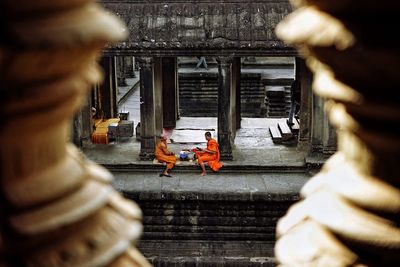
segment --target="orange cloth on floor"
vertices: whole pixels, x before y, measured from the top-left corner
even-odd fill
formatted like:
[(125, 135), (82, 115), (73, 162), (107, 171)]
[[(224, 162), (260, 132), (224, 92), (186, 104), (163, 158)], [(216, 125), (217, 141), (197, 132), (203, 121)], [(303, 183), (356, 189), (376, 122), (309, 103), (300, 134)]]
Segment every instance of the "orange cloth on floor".
[(220, 153), (218, 144), (216, 140), (212, 138), (207, 142), (207, 150), (214, 151), (217, 153), (213, 154), (208, 152), (200, 153), (196, 152), (196, 156), (198, 160), (198, 163), (201, 164), (205, 162), (208, 162), (208, 164), (213, 171), (217, 171), (222, 167), (222, 163), (218, 160), (220, 160)]
[(92, 134), (92, 142), (95, 144), (108, 144), (109, 142), (109, 141), (107, 133), (98, 133), (96, 132)]
[(95, 129), (92, 135), (92, 142), (96, 144), (107, 144), (109, 143), (108, 134), (108, 127), (110, 123), (114, 123), (119, 122), (120, 119), (118, 118), (113, 118), (111, 119), (105, 120), (101, 119), (95, 120)]
[(174, 154), (172, 155), (167, 155), (165, 151), (169, 151), (167, 149), (167, 145), (163, 141), (159, 141), (156, 146), (155, 153), (155, 155), (158, 161), (161, 162), (165, 162), (167, 163), (167, 167), (168, 169), (172, 169), (175, 164), (177, 159), (176, 158)]

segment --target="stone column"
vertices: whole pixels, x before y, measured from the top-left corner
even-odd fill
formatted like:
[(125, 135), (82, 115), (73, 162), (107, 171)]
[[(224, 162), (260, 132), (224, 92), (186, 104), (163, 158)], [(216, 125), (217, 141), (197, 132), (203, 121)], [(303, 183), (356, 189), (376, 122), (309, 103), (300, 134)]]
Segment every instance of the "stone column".
[(337, 134), (336, 130), (329, 121), (328, 116), (325, 112), (324, 117), (323, 135), (322, 144), (322, 153), (327, 154), (333, 154), (336, 152), (337, 148)]
[(115, 57), (109, 56), (102, 57), (100, 62), (105, 74), (104, 83), (100, 85), (99, 95), (100, 101), (100, 109), (99, 114), (106, 118), (112, 118), (118, 116), (117, 95), (117, 82), (116, 65), (116, 61)]
[(177, 94), (178, 82), (177, 77), (178, 79), (177, 70), (177, 57), (163, 57), (162, 60), (162, 65), (163, 97), (163, 126), (166, 128), (175, 128), (176, 126), (177, 117), (178, 113), (177, 108)]
[(300, 120), (299, 143), (300, 146), (309, 147), (310, 145), (311, 134), (312, 102), (312, 97), (313, 97), (311, 85), (312, 85), (312, 73), (307, 66), (303, 58), (297, 57), (295, 59), (295, 80), (299, 81), (301, 93), (300, 106)]
[[(297, 10), (281, 22), (276, 29), (277, 35), (293, 46), (300, 48), (314, 74), (313, 89), (318, 96), (325, 100), (325, 108), (332, 125), (338, 130), (338, 150), (325, 164), (320, 172), (309, 180), (301, 190), (301, 198), (277, 224), (277, 238), (275, 253), (280, 266), (323, 266), (354, 267), (397, 266), (400, 261), (400, 229), (399, 225), (400, 197), (400, 171), (399, 167), (400, 151), (400, 93), (398, 89), (400, 81), (398, 71), (400, 67), (399, 39), (397, 35), (398, 26), (394, 22), (400, 8), (400, 1), (379, 0), (364, 1), (362, 5), (353, 1), (290, 1), (296, 5)], [(322, 145), (328, 147), (334, 142), (334, 133), (325, 128)], [(303, 24), (312, 19), (312, 24)], [(318, 123), (325, 125), (323, 118)]]
[(324, 109), (324, 102), (322, 98), (316, 95), (313, 95), (312, 113), (311, 136), (311, 152), (314, 152), (328, 154), (333, 154), (336, 150), (337, 143), (336, 138), (336, 134), (335, 130), (328, 121), (328, 117)]
[(180, 118), (180, 99), (179, 95), (180, 93), (179, 76), (179, 65), (178, 58), (176, 58), (176, 67), (175, 78), (177, 82), (176, 91), (176, 117), (178, 121)]
[(234, 112), (234, 108), (235, 104), (233, 95), (235, 94), (234, 90), (233, 81), (232, 65), (233, 61), (233, 57), (217, 57), (218, 67), (218, 141), (220, 149), (221, 155), (221, 159), (226, 160), (233, 160), (232, 151), (234, 140), (233, 136), (236, 129), (233, 129)]
[(123, 57), (124, 61), (124, 74), (126, 78), (135, 78), (135, 70), (134, 66), (135, 62), (134, 61), (134, 57), (130, 56), (125, 56)]
[(155, 136), (160, 135), (163, 131), (163, 75), (162, 62), (162, 58), (158, 57), (152, 59), (154, 59), (154, 86), (155, 120)]
[(141, 125), (140, 129), (141, 143), (140, 155), (140, 159), (144, 160), (148, 160), (154, 157), (155, 144), (156, 126), (155, 99), (154, 58), (150, 57), (142, 57), (137, 59), (140, 65), (140, 121)]
[(126, 86), (127, 84), (126, 80), (126, 76), (125, 72), (126, 70), (125, 57), (121, 56), (117, 56), (115, 57), (116, 63), (117, 83), (118, 86)]
[(324, 113), (324, 102), (319, 96), (313, 95), (312, 100), (312, 112), (311, 135), (311, 152), (322, 152), (323, 150), (323, 146), (324, 128), (326, 125), (325, 120), (326, 116)]
[[(336, 140), (336, 132), (329, 122), (324, 108), (325, 104), (323, 99), (319, 96), (312, 93), (311, 85), (312, 83), (312, 74), (306, 65), (304, 60), (296, 56), (296, 78), (300, 79), (301, 93), (300, 128), (300, 144), (311, 144), (310, 151), (312, 153), (316, 153), (333, 154), (336, 150), (337, 143)], [(311, 142), (307, 143), (309, 137)]]
[(235, 82), (235, 99), (236, 101), (235, 106), (236, 104), (235, 113), (235, 127), (234, 127), (236, 130), (241, 128), (241, 122), (242, 118), (241, 111), (241, 58), (239, 57), (235, 57), (234, 60), (233, 66), (233, 70)]
[(79, 111), (75, 114), (73, 122), (73, 135), (72, 133), (73, 138), (72, 139), (74, 144), (79, 147), (82, 147), (83, 141), (86, 140), (90, 140), (91, 135), (93, 131), (93, 121), (91, 107), (92, 107), (91, 98), (92, 97), (86, 97), (86, 100), (84, 104)]

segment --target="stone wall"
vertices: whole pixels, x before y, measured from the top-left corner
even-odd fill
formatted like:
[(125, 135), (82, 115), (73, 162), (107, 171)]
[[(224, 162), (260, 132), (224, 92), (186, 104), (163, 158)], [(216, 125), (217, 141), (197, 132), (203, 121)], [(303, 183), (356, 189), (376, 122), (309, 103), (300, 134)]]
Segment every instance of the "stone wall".
[[(194, 72), (192, 73), (179, 73), (179, 84), (180, 112), (181, 116), (194, 117), (217, 117), (218, 97), (218, 80), (217, 73), (200, 73)], [(265, 92), (260, 73), (246, 73), (241, 75), (241, 108), (242, 116), (247, 117), (266, 117)]]
[(133, 1), (103, 0), (103, 5), (119, 16), (128, 26), (130, 33), (127, 41), (112, 47), (120, 52), (127, 50), (134, 53), (147, 53), (153, 50), (174, 53), (192, 53), (199, 50), (206, 51), (217, 51), (224, 54), (220, 49), (237, 51), (247, 51), (251, 54), (260, 54), (270, 52), (282, 53), (295, 52), (291, 48), (276, 38), (274, 31), (276, 26), (281, 19), (290, 12), (291, 8), (287, 0), (241, 1), (198, 1), (194, 2), (180, 1)]

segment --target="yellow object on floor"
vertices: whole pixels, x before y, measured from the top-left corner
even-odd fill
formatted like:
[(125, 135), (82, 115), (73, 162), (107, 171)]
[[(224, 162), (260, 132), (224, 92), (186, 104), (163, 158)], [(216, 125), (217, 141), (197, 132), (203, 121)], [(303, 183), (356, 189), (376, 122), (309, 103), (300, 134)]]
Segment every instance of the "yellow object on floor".
[(92, 142), (96, 144), (107, 144), (109, 143), (108, 132), (108, 126), (112, 123), (117, 123), (121, 120), (118, 118), (110, 118), (112, 119), (103, 120), (101, 119), (95, 120), (95, 129), (92, 135)]

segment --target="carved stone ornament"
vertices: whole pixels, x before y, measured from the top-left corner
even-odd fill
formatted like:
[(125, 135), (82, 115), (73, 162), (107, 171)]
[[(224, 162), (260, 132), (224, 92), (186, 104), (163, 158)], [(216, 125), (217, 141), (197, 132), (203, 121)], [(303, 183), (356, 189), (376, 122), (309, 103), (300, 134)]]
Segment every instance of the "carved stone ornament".
[(141, 211), (136, 204), (121, 197), (110, 185), (113, 177), (106, 169), (86, 159), (84, 155), (69, 142), (73, 115), (81, 106), (93, 84), (101, 82), (102, 72), (96, 62), (106, 43), (119, 41), (127, 37), (125, 26), (115, 17), (91, 0), (5, 0), (0, 4), (3, 16), (0, 31), (0, 91), (1, 95), (0, 166), (1, 205), (0, 210), (1, 225), (0, 234), (0, 266), (58, 267), (151, 266), (134, 246), (142, 232)]
[(278, 240), (275, 249), (276, 256), (281, 265), (290, 267), (305, 266), (343, 267), (348, 266), (397, 266), (400, 261), (400, 173), (399, 169), (400, 149), (400, 98), (399, 83), (400, 56), (397, 25), (390, 22), (399, 15), (399, 1), (364, 1), (292, 0), (296, 10), (281, 22), (276, 31), (278, 36), (290, 44), (296, 46), (305, 57), (309, 67), (314, 73), (313, 90), (327, 101), (325, 107), (331, 122), (338, 131), (338, 152), (325, 164), (320, 173), (313, 177), (301, 190), (302, 200), (291, 207), (286, 215), (278, 222), (277, 231)]

